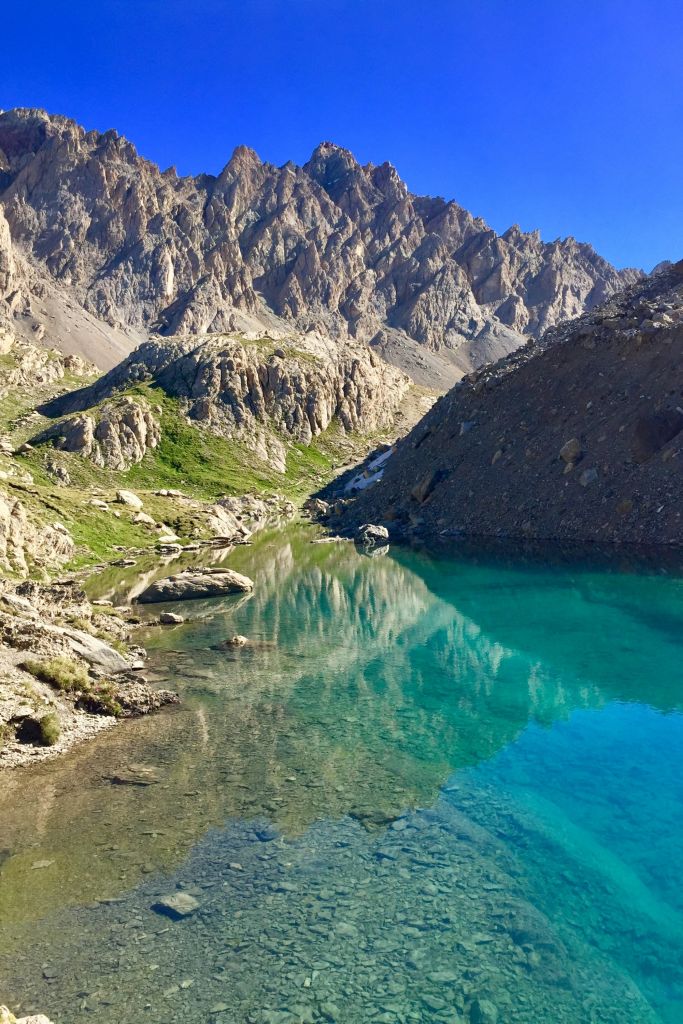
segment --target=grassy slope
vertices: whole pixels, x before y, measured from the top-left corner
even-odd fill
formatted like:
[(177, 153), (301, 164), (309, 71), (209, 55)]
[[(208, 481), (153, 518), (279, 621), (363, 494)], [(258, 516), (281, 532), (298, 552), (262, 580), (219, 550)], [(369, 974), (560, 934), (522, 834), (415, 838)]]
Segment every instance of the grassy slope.
[[(339, 465), (349, 459), (356, 451), (367, 450), (371, 438), (351, 438), (333, 426), (307, 446), (287, 442), (287, 468), (284, 474), (271, 469), (240, 442), (229, 441), (188, 423), (178, 402), (150, 385), (136, 385), (127, 393), (147, 399), (153, 407), (161, 407), (161, 441), (157, 448), (147, 454), (141, 463), (122, 473), (100, 468), (80, 456), (56, 451), (47, 444), (13, 460), (33, 477), (33, 483), (8, 480), (4, 484), (10, 494), (20, 499), (35, 520), (41, 523), (63, 522), (79, 546), (76, 564), (81, 565), (109, 558), (116, 548), (152, 547), (155, 539), (148, 528), (132, 522), (132, 512), (120, 506), (121, 517), (88, 504), (94, 496), (110, 502), (119, 488), (131, 488), (143, 498), (145, 511), (169, 527), (183, 539), (193, 539), (203, 534), (201, 518), (183, 503), (152, 494), (156, 489), (179, 489), (189, 496), (210, 501), (227, 494), (278, 494), (298, 502), (332, 478)], [(25, 415), (56, 392), (83, 385), (83, 379), (64, 380), (40, 393), (24, 397), (14, 389), (4, 397), (0, 394), (0, 433), (8, 434), (16, 446), (44, 428), (50, 422), (41, 416), (25, 424)], [(49, 458), (67, 468), (72, 484), (59, 487), (45, 469)]]

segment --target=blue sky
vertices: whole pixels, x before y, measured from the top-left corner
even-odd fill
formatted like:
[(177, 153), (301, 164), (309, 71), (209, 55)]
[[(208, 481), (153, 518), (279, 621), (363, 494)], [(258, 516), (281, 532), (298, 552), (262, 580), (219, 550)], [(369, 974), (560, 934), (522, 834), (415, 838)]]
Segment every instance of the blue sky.
[(683, 8), (672, 0), (390, 0), (94, 0), (13, 2), (4, 8), (0, 58), (0, 107), (39, 106), (72, 116), (90, 128), (116, 128), (131, 139), (142, 154), (181, 173), (219, 172), (236, 144), (246, 143), (271, 162), (305, 161), (317, 143), (329, 139), (351, 149), (362, 162), (391, 160), (413, 191), (452, 197), (501, 231), (517, 221), (526, 230), (538, 227), (546, 240), (569, 234), (590, 242), (615, 265), (653, 266), (659, 259), (683, 257)]

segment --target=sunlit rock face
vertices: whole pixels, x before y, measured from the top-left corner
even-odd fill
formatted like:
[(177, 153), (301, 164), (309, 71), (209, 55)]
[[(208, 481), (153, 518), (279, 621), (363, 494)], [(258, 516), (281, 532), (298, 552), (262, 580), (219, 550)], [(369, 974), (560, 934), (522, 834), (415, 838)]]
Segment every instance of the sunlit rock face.
[(76, 411), (81, 414), (58, 422), (34, 439), (35, 444), (55, 439), (58, 447), (83, 454), (110, 468), (128, 468), (158, 443), (161, 431), (149, 402), (120, 395), (126, 389), (145, 382), (180, 404), (181, 411), (191, 422), (224, 437), (247, 442), (251, 452), (281, 472), (286, 469), (286, 441), (306, 445), (334, 424), (340, 432), (369, 434), (390, 427), (410, 384), (409, 377), (385, 362), (364, 344), (346, 339), (335, 342), (310, 334), (289, 336), (276, 342), (270, 337), (248, 339), (243, 335), (218, 335), (150, 341), (140, 346), (124, 361), (90, 387), (66, 394), (43, 407), (53, 417)]
[[(261, 161), (253, 151), (240, 146), (220, 174), (181, 178), (139, 157), (134, 147), (115, 132), (87, 132), (73, 121), (41, 111), (21, 109), (0, 114), (0, 199), (14, 244), (26, 250), (89, 311), (112, 326), (151, 329), (170, 334), (226, 331), (284, 324), (374, 342), (393, 361), (419, 375), (441, 375), (443, 384), (467, 368), (515, 349), (522, 340), (601, 301), (636, 276), (634, 271), (617, 271), (588, 246), (569, 239), (547, 243), (514, 227), (501, 236), (453, 202), (412, 195), (391, 164), (361, 166), (350, 152), (323, 142), (303, 167), (289, 163), (280, 168)], [(11, 257), (0, 258), (0, 290), (12, 272)], [(7, 248), (7, 231), (0, 225), (0, 251)], [(436, 361), (416, 353), (439, 353)]]
[(146, 453), (157, 446), (160, 438), (160, 427), (148, 403), (142, 400), (123, 398), (103, 405), (91, 414), (81, 414), (59, 422), (33, 438), (35, 444), (51, 442), (56, 449), (80, 455), (91, 460), (95, 465), (114, 470), (125, 470), (142, 461)]

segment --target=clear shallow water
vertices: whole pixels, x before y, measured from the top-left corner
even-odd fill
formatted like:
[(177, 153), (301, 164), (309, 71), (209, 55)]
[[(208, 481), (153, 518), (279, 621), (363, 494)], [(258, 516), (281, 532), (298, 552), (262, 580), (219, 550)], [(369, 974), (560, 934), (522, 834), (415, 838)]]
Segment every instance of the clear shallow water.
[[(683, 689), (681, 677), (682, 580), (675, 578), (470, 562), (397, 551), (388, 558), (366, 559), (347, 546), (312, 545), (306, 530), (290, 530), (233, 553), (229, 563), (257, 579), (253, 597), (186, 606), (194, 621), (174, 630), (150, 628), (144, 637), (155, 672), (183, 691), (183, 708), (119, 728), (60, 763), (10, 777), (0, 798), (0, 1001), (49, 1011), (58, 1024), (90, 1018), (109, 1024), (140, 1020), (272, 1024), (335, 1019), (341, 1022), (514, 1022), (678, 1022), (683, 1020)], [(195, 894), (201, 910), (174, 924), (150, 910), (158, 897), (181, 887)], [(150, 786), (114, 785), (110, 778), (132, 767), (147, 767)], [(220, 647), (236, 631), (254, 642), (237, 651)], [(125, 577), (103, 583), (125, 594), (136, 581)]]

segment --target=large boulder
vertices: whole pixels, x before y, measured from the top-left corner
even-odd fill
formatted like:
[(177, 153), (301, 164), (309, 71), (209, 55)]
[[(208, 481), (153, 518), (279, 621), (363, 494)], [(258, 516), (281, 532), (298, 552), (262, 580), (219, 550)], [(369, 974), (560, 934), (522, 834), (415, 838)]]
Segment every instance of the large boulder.
[(326, 501), (322, 499), (314, 497), (310, 497), (305, 502), (302, 509), (309, 514), (313, 518), (323, 517), (329, 514), (330, 508), (330, 504)]
[(206, 568), (197, 570), (189, 570), (182, 573), (157, 580), (145, 589), (137, 598), (137, 602), (148, 603), (205, 598), (248, 592), (253, 589), (254, 584), (251, 579), (232, 570), (220, 568)]
[(388, 529), (384, 526), (367, 523), (359, 527), (355, 537), (356, 544), (366, 548), (370, 548), (378, 546), (386, 546), (389, 539), (389, 534)]
[(79, 629), (68, 627), (54, 626), (44, 623), (43, 627), (44, 631), (64, 638), (74, 652), (98, 670), (111, 674), (117, 674), (127, 671), (130, 667), (128, 661), (110, 645), (97, 637)]
[(48, 1017), (42, 1014), (32, 1015), (17, 1019), (6, 1006), (0, 1006), (0, 1024), (52, 1024)]
[(116, 499), (118, 503), (123, 504), (138, 511), (142, 509), (143, 505), (143, 502), (141, 498), (133, 492), (125, 489), (122, 489), (117, 491)]

